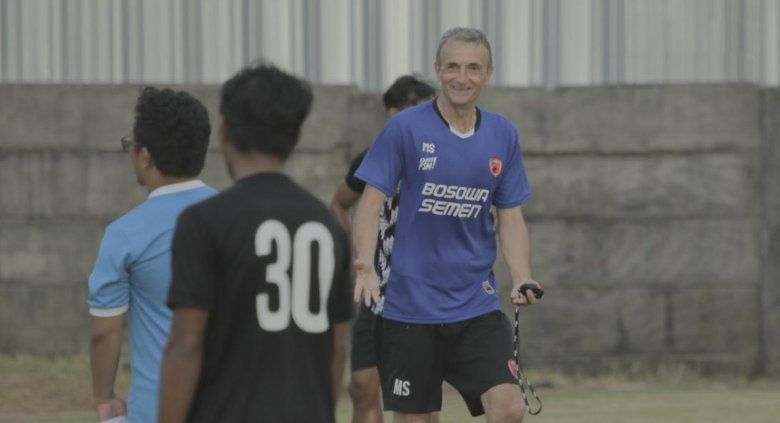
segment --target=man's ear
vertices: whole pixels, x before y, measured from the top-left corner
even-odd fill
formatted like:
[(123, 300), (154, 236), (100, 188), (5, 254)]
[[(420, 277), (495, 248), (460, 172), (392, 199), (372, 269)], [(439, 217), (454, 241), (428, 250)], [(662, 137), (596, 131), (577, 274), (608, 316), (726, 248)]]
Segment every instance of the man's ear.
[(143, 169), (149, 169), (155, 166), (154, 160), (147, 147), (142, 146), (138, 146), (138, 154), (140, 161), (140, 163)]

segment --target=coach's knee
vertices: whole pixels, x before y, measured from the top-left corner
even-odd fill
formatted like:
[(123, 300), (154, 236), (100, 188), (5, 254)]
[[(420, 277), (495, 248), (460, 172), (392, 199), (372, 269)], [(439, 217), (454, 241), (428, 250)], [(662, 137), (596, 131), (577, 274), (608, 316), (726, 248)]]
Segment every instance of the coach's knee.
[(526, 410), (521, 398), (521, 393), (518, 385), (514, 384), (501, 384), (490, 389), (481, 396), (482, 403), (489, 422), (502, 423), (518, 423), (523, 421)]
[(510, 403), (498, 406), (494, 409), (492, 414), (495, 422), (510, 423), (518, 423), (522, 422), (527, 409), (520, 403)]

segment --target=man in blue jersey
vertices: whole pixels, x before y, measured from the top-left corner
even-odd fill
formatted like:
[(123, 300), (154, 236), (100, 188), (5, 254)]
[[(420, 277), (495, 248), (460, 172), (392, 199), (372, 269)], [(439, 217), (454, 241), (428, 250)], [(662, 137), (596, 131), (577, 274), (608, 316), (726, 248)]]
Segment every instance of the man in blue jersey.
[(385, 293), (382, 318), (377, 323), (378, 359), (385, 409), (395, 411), (398, 422), (429, 422), (433, 413), (441, 409), (441, 383), (446, 380), (460, 392), (474, 417), (485, 413), (489, 422), (521, 422), (524, 414), (519, 388), (514, 375), (510, 325), (500, 308), (495, 278), (492, 269), (496, 256), (495, 232), (490, 213), (491, 204), (497, 208), (497, 228), (505, 261), (509, 267), (513, 288), (511, 298), (515, 304), (533, 304), (536, 300), (529, 291), (528, 297), (516, 293), (521, 283), (534, 283), (530, 273), (528, 235), (521, 208), (531, 195), (522, 160), (517, 130), (505, 117), (475, 107), (481, 91), (493, 72), (490, 45), (483, 33), (475, 29), (457, 28), (445, 32), (438, 46), (435, 67), (442, 88), (440, 97), (408, 109), (391, 118), (368, 152), (355, 176), (367, 183), (353, 223), (356, 274), (355, 301), (362, 296), (366, 304), (380, 301), (378, 277), (372, 264), (376, 238), (378, 209), (400, 181), (402, 194), (393, 250), (393, 261)]
[[(380, 313), (381, 307), (377, 307), (373, 310), (367, 307), (361, 307), (352, 327), (351, 372), (349, 391), (353, 406), (353, 423), (379, 423), (383, 421), (380, 397), (380, 382), (377, 366), (373, 332), (376, 313)], [(402, 110), (432, 98), (436, 90), (425, 82), (412, 75), (405, 75), (398, 78), (385, 92), (382, 99), (388, 118), (393, 116)], [(384, 283), (390, 271), (391, 255), (400, 198), (400, 193), (396, 193), (381, 206), (378, 242), (381, 244), (377, 247), (374, 263)], [(332, 198), (330, 208), (338, 218), (345, 230), (349, 230), (348, 211), (358, 200), (365, 187), (365, 182), (355, 177), (355, 173), (360, 165), (367, 151), (363, 151), (351, 162), (348, 173)]]
[[(173, 232), (178, 215), (187, 207), (213, 195), (217, 192), (196, 179), (203, 167), (209, 143), (210, 127), (207, 110), (199, 101), (187, 93), (147, 87), (140, 94), (135, 109), (135, 118), (132, 134), (121, 139), (121, 147), (128, 155), (138, 181), (149, 193), (147, 200), (110, 224), (105, 232), (94, 268), (89, 278), (89, 309), (92, 316), (91, 345), (91, 363), (94, 400), (99, 420), (123, 421), (124, 414), (132, 422), (146, 423), (155, 421), (157, 415), (158, 385), (162, 352), (169, 329), (172, 315), (165, 303), (171, 279), (170, 252)], [(129, 321), (132, 383), (127, 404), (113, 393), (121, 347), (122, 332), (126, 314)]]

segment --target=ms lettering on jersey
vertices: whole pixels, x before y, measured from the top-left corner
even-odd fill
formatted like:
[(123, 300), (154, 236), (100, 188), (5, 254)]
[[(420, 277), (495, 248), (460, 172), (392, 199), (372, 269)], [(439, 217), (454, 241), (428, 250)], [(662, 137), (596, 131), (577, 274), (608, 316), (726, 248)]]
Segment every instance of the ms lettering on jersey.
[[(437, 157), (435, 156), (431, 156), (427, 157), (421, 157), (419, 162), (418, 169), (424, 171), (429, 171), (434, 169), (436, 165)], [(435, 144), (426, 142), (422, 142), (422, 152), (425, 154), (435, 154)]]

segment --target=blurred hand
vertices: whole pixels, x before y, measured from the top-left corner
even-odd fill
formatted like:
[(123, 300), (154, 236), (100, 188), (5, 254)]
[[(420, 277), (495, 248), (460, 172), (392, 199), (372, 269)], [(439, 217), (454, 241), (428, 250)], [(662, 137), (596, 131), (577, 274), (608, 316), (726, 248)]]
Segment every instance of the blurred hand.
[(356, 280), (354, 294), (353, 298), (355, 302), (359, 302), (362, 296), (365, 307), (370, 307), (372, 301), (377, 304), (380, 302), (379, 279), (373, 266), (373, 265), (360, 260), (355, 260), (353, 263), (356, 274)]
[(541, 299), (537, 299), (534, 294), (531, 290), (526, 290), (526, 295), (521, 295), (518, 290), (521, 285), (525, 283), (529, 283), (534, 285), (540, 289), (543, 289), (541, 285), (536, 281), (530, 280), (531, 281), (519, 282), (514, 284), (511, 292), (510, 298), (512, 303), (523, 306), (536, 304)]
[(123, 399), (115, 397), (109, 401), (97, 404), (96, 409), (99, 421), (103, 421), (111, 419), (120, 416), (127, 416), (127, 410), (126, 403)]

